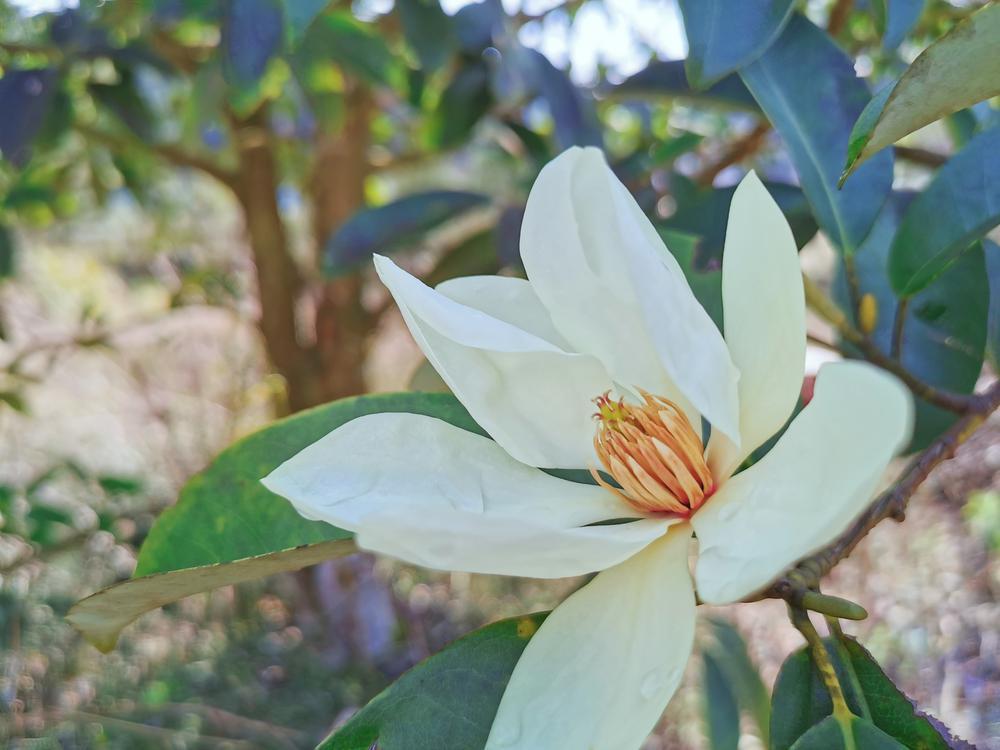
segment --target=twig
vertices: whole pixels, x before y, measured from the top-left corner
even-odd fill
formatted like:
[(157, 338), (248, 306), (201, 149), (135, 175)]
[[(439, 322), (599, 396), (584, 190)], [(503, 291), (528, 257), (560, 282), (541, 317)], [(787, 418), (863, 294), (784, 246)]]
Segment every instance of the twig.
[(827, 30), (830, 35), (836, 37), (843, 29), (850, 14), (853, 9), (854, 4), (854, 0), (837, 0), (830, 13)]
[(931, 167), (939, 167), (947, 162), (948, 156), (927, 149), (897, 145), (894, 148), (895, 155), (901, 159), (926, 166)]
[(895, 359), (887, 355), (870, 339), (851, 323), (842, 309), (837, 305), (807, 276), (803, 274), (806, 302), (811, 309), (835, 328), (841, 337), (856, 347), (866, 359), (900, 378), (915, 395), (935, 405), (958, 414), (966, 414), (971, 410), (976, 397), (962, 394), (956, 394), (938, 388), (927, 383), (916, 376)]
[(894, 317), (890, 349), (890, 356), (897, 361), (900, 360), (904, 327), (909, 307), (909, 298), (899, 300)]
[(695, 182), (707, 186), (711, 185), (718, 174), (728, 167), (743, 161), (760, 149), (771, 129), (770, 124), (762, 121), (755, 126), (753, 130), (736, 140), (716, 161), (705, 166), (694, 178)]
[(791, 571), (774, 583), (761, 598), (780, 598), (801, 606), (804, 595), (817, 588), (820, 580), (841, 560), (851, 553), (857, 545), (878, 523), (887, 518), (903, 521), (909, 500), (935, 467), (954, 456), (957, 448), (972, 435), (1000, 405), (1000, 380), (984, 391), (971, 397), (971, 406), (967, 415), (963, 417), (912, 461), (894, 486), (880, 495), (856, 521), (833, 543), (797, 564)]

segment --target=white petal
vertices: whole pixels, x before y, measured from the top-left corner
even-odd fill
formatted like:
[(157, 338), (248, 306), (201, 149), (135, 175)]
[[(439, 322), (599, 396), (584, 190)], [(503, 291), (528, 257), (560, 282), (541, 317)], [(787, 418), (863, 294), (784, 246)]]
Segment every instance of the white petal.
[[(514, 457), (527, 464), (549, 468), (584, 468), (598, 463), (593, 450), (593, 399), (613, 386), (609, 375), (598, 360), (586, 354), (569, 353), (537, 334), (475, 308), (459, 303), (446, 294), (434, 291), (387, 259), (376, 255), (375, 262), (378, 273), (395, 298), (411, 332), (428, 359), (480, 426)], [(506, 318), (512, 321), (543, 323), (529, 313), (511, 312)]]
[(755, 174), (750, 172), (736, 190), (731, 205), (723, 258), (722, 287), (725, 321), (725, 339), (734, 363), (739, 368), (740, 444), (738, 448), (722, 434), (714, 433), (708, 448), (709, 463), (717, 480), (724, 480), (753, 451), (782, 427), (795, 407), (803, 383), (806, 342), (804, 294), (796, 244), (784, 215)]
[(909, 393), (896, 378), (866, 363), (844, 362), (825, 365), (817, 377), (813, 399), (761, 461), (733, 477), (693, 516), (692, 523), (699, 540), (699, 557), (696, 569), (697, 590), (703, 602), (716, 604), (736, 601), (766, 586), (789, 566), (835, 539), (866, 506), (891, 458), (908, 443), (912, 431), (913, 407)]
[(297, 454), (261, 481), (271, 490), (289, 499), (303, 516), (355, 532), (360, 547), (431, 568), (534, 577), (562, 577), (600, 570), (621, 562), (662, 534), (670, 522), (646, 519), (614, 525), (583, 526), (604, 520), (637, 516), (612, 494), (597, 487), (565, 481), (515, 461), (497, 443), (429, 416), (401, 413), (379, 413), (352, 420)]
[(680, 682), (692, 646), (695, 620), (695, 604), (688, 566), (690, 527), (685, 525), (676, 528), (631, 559), (604, 572), (557, 607), (531, 639), (514, 670), (501, 701), (485, 750), (636, 750), (651, 731)]
[(719, 331), (694, 297), (679, 266), (629, 193), (608, 168), (599, 150), (573, 148), (543, 168), (529, 196), (521, 234), (521, 252), (527, 274), (540, 299), (550, 311), (555, 326), (577, 350), (595, 354), (622, 385), (641, 387), (679, 402), (698, 425), (697, 412), (703, 413), (715, 427), (739, 441), (736, 390), (737, 374)]

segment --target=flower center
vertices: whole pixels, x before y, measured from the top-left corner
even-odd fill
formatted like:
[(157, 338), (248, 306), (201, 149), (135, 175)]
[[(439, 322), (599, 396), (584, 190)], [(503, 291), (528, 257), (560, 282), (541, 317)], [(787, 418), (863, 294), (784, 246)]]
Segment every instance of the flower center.
[(599, 485), (615, 493), (631, 506), (642, 512), (666, 512), (687, 517), (699, 508), (714, 490), (714, 481), (705, 460), (702, 442), (684, 413), (671, 400), (639, 390), (644, 404), (635, 405), (611, 400), (608, 392), (594, 400), (599, 410), (594, 415), (598, 423), (594, 439), (595, 449), (606, 471), (621, 487), (614, 487), (602, 478), (595, 468), (591, 468), (591, 474)]

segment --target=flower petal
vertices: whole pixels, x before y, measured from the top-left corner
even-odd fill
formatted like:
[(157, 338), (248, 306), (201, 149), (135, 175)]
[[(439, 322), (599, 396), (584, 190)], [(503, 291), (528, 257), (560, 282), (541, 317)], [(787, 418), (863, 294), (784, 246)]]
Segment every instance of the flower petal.
[(570, 576), (603, 569), (623, 561), (664, 533), (671, 521), (647, 519), (613, 525), (585, 526), (600, 521), (637, 516), (610, 493), (595, 486), (565, 481), (515, 461), (495, 442), (432, 417), (402, 413), (380, 413), (353, 419), (286, 461), (262, 481), (270, 490), (289, 499), (303, 517), (321, 520), (356, 533), (359, 546), (430, 568), (546, 578)]
[[(545, 323), (529, 311), (512, 312), (503, 319), (455, 301), (448, 295), (462, 290), (454, 286), (445, 294), (431, 289), (386, 258), (376, 255), (375, 264), (381, 278), (395, 298), (411, 332), (424, 354), (481, 427), (515, 458), (524, 463), (549, 468), (584, 468), (597, 464), (592, 442), (594, 432), (592, 399), (612, 387), (610, 376), (596, 358), (583, 354), (568, 353), (541, 336)], [(534, 333), (514, 325), (514, 321), (538, 324), (541, 328)]]
[(630, 194), (609, 169), (599, 149), (569, 149), (542, 170), (529, 196), (521, 234), (521, 254), (529, 279), (552, 316), (553, 324), (577, 350), (595, 354), (622, 386), (638, 386), (680, 403), (691, 417), (703, 413), (715, 427), (739, 442), (736, 385), (738, 376), (719, 331), (692, 294), (682, 271)]
[(691, 518), (700, 546), (696, 572), (697, 590), (703, 602), (718, 604), (739, 600), (767, 585), (792, 564), (836, 538), (869, 502), (891, 458), (908, 443), (912, 430), (913, 410), (911, 395), (896, 378), (875, 367), (857, 361), (826, 364), (818, 375), (813, 398), (763, 459), (731, 479)]
[(605, 571), (558, 606), (531, 639), (514, 670), (501, 701), (485, 750), (577, 750), (594, 747), (603, 750), (636, 750), (651, 731), (680, 682), (693, 642), (696, 607), (688, 567), (689, 525), (677, 527), (626, 562)]
[(803, 383), (806, 342), (804, 294), (796, 244), (784, 215), (755, 174), (750, 172), (736, 190), (731, 205), (723, 258), (722, 287), (725, 321), (725, 339), (734, 363), (739, 368), (740, 446), (736, 446), (723, 434), (713, 433), (708, 450), (709, 463), (717, 480), (724, 481), (748, 455), (782, 427), (795, 407)]

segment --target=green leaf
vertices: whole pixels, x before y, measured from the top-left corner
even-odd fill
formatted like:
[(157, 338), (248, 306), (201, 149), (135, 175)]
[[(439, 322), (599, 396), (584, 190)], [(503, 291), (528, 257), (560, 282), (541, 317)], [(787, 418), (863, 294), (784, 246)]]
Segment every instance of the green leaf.
[(433, 416), (465, 429), (477, 431), (476, 424), (453, 396), (439, 394), (395, 393), (344, 399), (288, 417), (243, 439), (223, 451), (208, 468), (191, 479), (182, 490), (178, 503), (159, 516), (140, 551), (135, 577), (185, 568), (228, 562), (310, 543), (349, 538), (349, 533), (325, 523), (303, 519), (288, 502), (266, 489), (259, 480), (286, 460), (337, 427), (363, 415), (386, 412), (404, 412)]
[(790, 16), (793, 6), (792, 0), (743, 0), (735, 3), (724, 0), (679, 0), (689, 47), (689, 55), (685, 64), (688, 79), (696, 89), (703, 89), (727, 75), (740, 69), (760, 56), (777, 37)]
[(293, 56), (296, 68), (305, 72), (304, 80), (311, 81), (315, 79), (317, 68), (320, 72), (331, 64), (336, 64), (371, 83), (387, 86), (392, 86), (401, 81), (400, 70), (397, 60), (389, 49), (384, 38), (369, 25), (356, 20), (349, 12), (329, 12), (321, 15), (309, 26)]
[(488, 112), (494, 101), (490, 86), (490, 75), (486, 64), (479, 59), (465, 64), (457, 71), (443, 92), (431, 117), (429, 126), (431, 143), (437, 148), (442, 149), (452, 148), (464, 142), (482, 117)]
[(696, 257), (699, 238), (691, 234), (669, 229), (660, 229), (659, 232), (670, 253), (676, 258), (694, 295), (721, 331), (723, 327), (723, 315), (721, 270), (718, 266), (706, 269), (697, 267)]
[(987, 353), (994, 371), (1000, 371), (1000, 245), (986, 238), (983, 242), (989, 289)]
[(338, 426), (363, 415), (387, 412), (404, 412), (433, 416), (462, 428), (482, 433), (465, 410), (451, 394), (400, 393), (365, 396), (340, 400), (279, 421), (230, 446), (184, 486), (177, 504), (159, 516), (141, 549), (133, 579), (101, 591), (76, 604), (67, 618), (93, 644), (104, 651), (112, 649), (122, 628), (144, 612), (180, 598), (209, 589), (307, 566), (355, 551), (350, 533), (331, 525), (303, 518), (282, 498), (270, 492), (258, 481), (279, 465)]
[(11, 277), (15, 274), (16, 268), (16, 259), (17, 247), (15, 235), (11, 228), (0, 223), (0, 280)]
[[(986, 341), (989, 294), (984, 255), (980, 245), (963, 255), (925, 289), (909, 299), (903, 327), (901, 359), (904, 366), (927, 383), (957, 393), (971, 393), (982, 369)], [(890, 247), (911, 195), (895, 192), (886, 204), (870, 235), (854, 258), (861, 293), (874, 295), (878, 313), (871, 339), (884, 352), (890, 354), (893, 324), (899, 302), (892, 289), (887, 271)], [(922, 449), (955, 421), (955, 415), (917, 398), (916, 423), (910, 451)], [(842, 277), (836, 290), (837, 297), (846, 309), (850, 309), (846, 285)]]
[(341, 226), (328, 241), (324, 249), (324, 269), (329, 274), (339, 274), (369, 260), (374, 252), (388, 253), (416, 240), (430, 230), (468, 210), (487, 204), (490, 198), (482, 194), (457, 191), (431, 191), (410, 195), (379, 207), (364, 209), (356, 213)]
[(453, 23), (441, 7), (439, 0), (397, 0), (396, 6), (407, 45), (415, 52), (422, 68), (426, 71), (431, 72), (441, 68), (456, 51), (458, 42)]
[(1000, 3), (990, 3), (957, 24), (951, 31), (932, 44), (918, 56), (887, 94), (874, 100), (858, 120), (851, 135), (844, 175), (850, 174), (862, 163), (881, 150), (922, 127), (958, 110), (1000, 94), (1000, 56), (996, 51), (1000, 45)]
[(813, 727), (792, 746), (792, 750), (907, 750), (905, 746), (883, 732), (871, 723), (857, 717), (849, 717), (849, 730), (852, 734), (853, 745), (849, 747), (844, 738), (845, 729), (831, 715)]
[(719, 662), (708, 650), (702, 652), (703, 668), (703, 702), (705, 722), (709, 748), (713, 750), (737, 750), (740, 736), (740, 716), (739, 707), (731, 685)]
[(841, 164), (838, 155), (846, 151), (851, 127), (870, 97), (865, 86), (856, 76), (853, 64), (826, 33), (801, 16), (795, 14), (777, 41), (759, 58), (740, 72), (741, 77), (784, 140), (799, 176), (802, 188), (813, 209), (820, 226), (836, 246), (845, 253), (852, 253), (865, 238), (891, 188), (892, 180), (892, 153), (880, 155), (859, 171), (843, 190), (836, 189)]
[(901, 44), (917, 23), (924, 8), (927, 0), (882, 0), (888, 3), (886, 24), (886, 28), (882, 40), (884, 50), (895, 50)]
[(58, 82), (58, 72), (53, 69), (18, 70), (7, 68), (0, 79), (0, 111), (3, 115), (0, 119), (0, 157), (19, 167), (25, 167), (30, 157), (30, 147), (33, 140), (39, 133), (46, 119)]
[(322, 742), (318, 750), (412, 750), (428, 748), (446, 748), (450, 750), (480, 750), (484, 747), (501, 698), (510, 676), (527, 643), (544, 620), (546, 614), (536, 614), (497, 622), (465, 636), (411, 669), (371, 701), (342, 727)]
[(282, 0), (283, 7), (290, 40), (293, 47), (301, 40), (317, 16), (330, 4), (329, 0)]
[(277, 0), (228, 0), (224, 3), (221, 30), (222, 71), (228, 83), (241, 91), (252, 89), (264, 74), (271, 60), (281, 49), (283, 42), (283, 9)]
[(889, 271), (893, 287), (900, 296), (909, 297), (925, 288), (990, 229), (1000, 223), (1000, 127), (995, 127), (976, 136), (938, 171), (930, 185), (913, 201), (903, 218), (890, 252)]
[(732, 75), (726, 77), (702, 91), (697, 91), (689, 84), (683, 60), (652, 62), (645, 68), (629, 77), (612, 89), (611, 94), (626, 95), (665, 96), (672, 99), (688, 100), (696, 103), (720, 106), (724, 108), (757, 111), (759, 108), (756, 101), (738, 76)]
[(709, 618), (708, 622), (711, 627), (715, 642), (703, 648), (712, 653), (725, 678), (736, 696), (739, 707), (750, 714), (757, 726), (759, 735), (765, 745), (769, 743), (770, 696), (757, 668), (749, 656), (745, 642), (739, 632), (732, 624), (717, 618)]
[[(852, 724), (858, 750), (889, 748), (909, 748), (913, 750), (944, 750), (969, 747), (960, 740), (953, 739), (947, 729), (915, 708), (912, 703), (889, 679), (867, 651), (855, 639), (847, 637), (840, 641), (826, 640), (828, 654), (837, 672), (849, 707), (855, 716)], [(774, 687), (771, 730), (771, 750), (816, 750), (843, 747), (841, 731), (832, 716), (832, 705), (825, 687), (809, 656), (807, 647), (791, 655), (782, 666)]]

